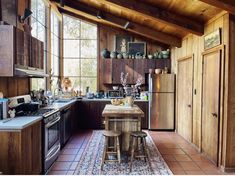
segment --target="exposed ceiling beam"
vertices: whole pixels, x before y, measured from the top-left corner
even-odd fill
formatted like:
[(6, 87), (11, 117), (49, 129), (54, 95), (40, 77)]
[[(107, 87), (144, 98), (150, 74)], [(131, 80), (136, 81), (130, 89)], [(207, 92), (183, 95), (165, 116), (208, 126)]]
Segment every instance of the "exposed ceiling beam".
[(208, 4), (227, 11), (230, 13), (235, 15), (235, 1), (233, 0), (199, 0), (201, 1)]
[(148, 38), (144, 36), (128, 31), (119, 27), (113, 25), (113, 26), (101, 23), (99, 19), (90, 19), (86, 17), (80, 15), (76, 13), (72, 12), (60, 7), (58, 7), (58, 11), (59, 10), (61, 14), (65, 14), (79, 19), (87, 21), (91, 23), (96, 24), (99, 26), (102, 26), (107, 28), (107, 27), (112, 30), (117, 31), (124, 32), (128, 35), (132, 35), (132, 36), (141, 40), (144, 40), (152, 43), (156, 43), (155, 44), (164, 48), (169, 48), (169, 45), (167, 44), (162, 43), (152, 39), (153, 38)]
[(107, 3), (111, 5), (115, 5), (125, 9), (127, 10), (131, 10), (135, 13), (140, 13), (138, 14), (144, 15), (151, 19), (180, 29), (189, 32), (200, 36), (203, 35), (204, 31), (204, 25), (196, 21), (181, 15), (176, 14), (160, 8), (153, 6), (151, 6), (143, 2), (134, 0), (100, 0), (104, 3)]
[[(86, 5), (79, 2), (75, 2), (74, 0), (67, 0), (65, 1), (65, 5), (63, 8), (67, 10), (75, 13), (79, 13), (80, 15), (84, 15), (89, 18), (93, 19), (97, 19), (97, 14), (98, 12), (102, 13), (102, 19), (99, 19), (100, 22), (104, 22), (104, 23), (124, 29), (125, 24), (126, 26), (127, 21), (126, 19), (119, 17), (116, 16), (110, 13), (105, 12), (100, 10)], [(168, 45), (179, 47), (181, 47), (181, 39), (175, 36), (158, 31), (149, 28), (139, 24), (132, 22), (130, 22), (130, 24), (127, 29), (127, 31), (152, 39)], [(59, 0), (53, 0), (51, 1), (57, 2), (58, 6), (59, 4)]]

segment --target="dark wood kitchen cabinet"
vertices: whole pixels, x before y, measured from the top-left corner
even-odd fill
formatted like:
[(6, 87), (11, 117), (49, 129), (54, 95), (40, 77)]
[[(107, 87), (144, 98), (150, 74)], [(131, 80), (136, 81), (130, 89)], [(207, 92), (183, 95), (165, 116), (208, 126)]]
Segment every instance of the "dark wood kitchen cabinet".
[(3, 21), (7, 23), (8, 24), (16, 26), (17, 22), (17, 1), (15, 0), (0, 0), (0, 21)]
[(79, 129), (80, 128), (85, 129), (100, 129), (102, 128), (102, 124), (101, 105), (99, 101), (92, 101), (88, 100), (90, 101), (79, 101), (78, 104), (79, 108), (78, 106), (80, 116), (78, 122)]
[(76, 118), (78, 118), (77, 123), (77, 127), (81, 129), (102, 129), (104, 128), (103, 123), (102, 112), (106, 104), (110, 104), (110, 101), (99, 101), (93, 100), (95, 101), (89, 100), (87, 101), (78, 101), (77, 104), (77, 108), (80, 115), (81, 116)]
[(42, 69), (43, 69), (44, 65), (44, 61), (43, 56), (44, 52), (43, 51), (43, 42), (42, 42), (39, 40), (33, 37), (31, 37), (31, 51), (30, 66), (35, 68)]
[(112, 84), (112, 59), (102, 59), (103, 75), (103, 83), (106, 84)]
[(134, 60), (132, 59), (103, 59), (103, 83), (108, 84), (121, 84), (120, 77), (122, 72), (126, 74), (127, 72), (129, 75), (127, 80), (127, 84), (133, 84), (134, 76)]
[(37, 175), (41, 173), (42, 169), (42, 151), (41, 144), (42, 140), (41, 131), (41, 121), (35, 123), (32, 125), (25, 128), (21, 130), (6, 131), (0, 131), (0, 144), (1, 148), (0, 157), (0, 171), (4, 174), (9, 174), (7, 175), (14, 174), (31, 175), (35, 174)]
[[(104, 129), (104, 119), (102, 116), (103, 109), (104, 109), (106, 104), (110, 104), (111, 103), (109, 100), (105, 101), (104, 100), (100, 101), (94, 100), (95, 101), (91, 100), (86, 101), (82, 100), (83, 101), (78, 101), (76, 106), (77, 110), (77, 113), (75, 114), (80, 114), (78, 118), (78, 116), (76, 116), (76, 121), (77, 129)], [(148, 127), (148, 102), (144, 101), (135, 101), (135, 104), (139, 106), (145, 114), (145, 117), (142, 118), (142, 127), (143, 129), (147, 129)]]
[(44, 64), (44, 59), (43, 42), (40, 41), (35, 38), (31, 37), (30, 35), (11, 25), (0, 25), (0, 75), (3, 76), (7, 76), (9, 77), (14, 76), (14, 64), (19, 65), (25, 67), (34, 67), (32, 68), (43, 70)]
[(23, 30), (16, 29), (16, 53), (15, 64), (21, 65), (24, 66), (29, 66), (30, 64), (30, 53), (31, 47), (30, 49), (31, 40), (31, 36), (28, 34), (22, 31)]
[(169, 59), (103, 59), (103, 83), (106, 84), (120, 84), (120, 78), (121, 72), (127, 73), (129, 74), (127, 82), (127, 84), (135, 84), (136, 81), (141, 75), (144, 79), (144, 84), (147, 83), (145, 79), (147, 74), (149, 73), (149, 69), (153, 69), (158, 68), (164, 69), (166, 66), (170, 72), (171, 64), (171, 60)]
[(148, 110), (148, 102), (146, 101), (135, 101), (134, 104), (135, 104), (143, 111), (145, 116), (143, 118), (142, 116), (141, 125), (142, 129), (148, 129), (148, 113), (149, 115)]

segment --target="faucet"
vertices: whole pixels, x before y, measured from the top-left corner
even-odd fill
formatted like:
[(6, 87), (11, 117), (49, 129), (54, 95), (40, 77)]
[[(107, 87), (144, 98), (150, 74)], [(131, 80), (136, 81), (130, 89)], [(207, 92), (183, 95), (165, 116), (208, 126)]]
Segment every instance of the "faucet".
[(58, 90), (57, 99), (58, 97), (61, 93), (61, 88), (58, 87), (54, 89), (54, 95), (53, 93), (54, 97), (53, 95), (54, 99), (55, 101), (56, 99), (56, 90)]

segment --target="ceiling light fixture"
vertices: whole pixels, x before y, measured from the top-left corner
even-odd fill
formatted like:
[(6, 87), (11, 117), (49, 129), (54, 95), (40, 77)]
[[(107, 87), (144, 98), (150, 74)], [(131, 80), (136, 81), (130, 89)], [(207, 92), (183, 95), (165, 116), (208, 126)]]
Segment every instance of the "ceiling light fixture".
[(101, 12), (99, 11), (98, 10), (96, 18), (97, 17), (99, 19), (103, 19), (103, 16)]
[(130, 24), (130, 22), (128, 20), (124, 26), (124, 29), (128, 29), (128, 28)]
[(64, 7), (65, 4), (65, 0), (60, 0), (60, 6), (63, 7)]
[(29, 9), (26, 8), (24, 12), (24, 15), (23, 16), (19, 16), (19, 21), (20, 23), (24, 23), (32, 14), (33, 12)]

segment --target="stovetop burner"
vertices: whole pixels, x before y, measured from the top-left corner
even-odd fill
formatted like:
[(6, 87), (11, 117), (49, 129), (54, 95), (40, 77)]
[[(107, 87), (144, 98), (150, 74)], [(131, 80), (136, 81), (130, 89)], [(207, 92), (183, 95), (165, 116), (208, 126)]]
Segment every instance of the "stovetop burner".
[(45, 118), (54, 113), (58, 112), (58, 110), (57, 109), (47, 108), (39, 109), (39, 106), (34, 104), (23, 104), (15, 108), (16, 110), (16, 116), (43, 116)]
[(29, 115), (36, 115), (41, 116), (45, 116), (55, 110), (53, 109), (38, 109), (38, 110), (30, 113)]

